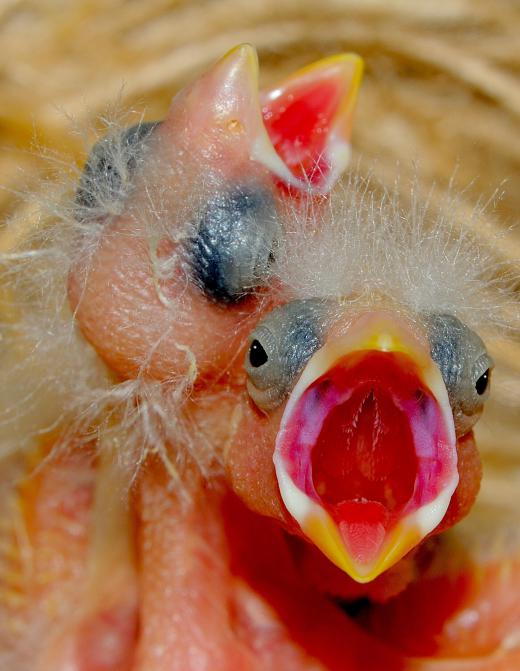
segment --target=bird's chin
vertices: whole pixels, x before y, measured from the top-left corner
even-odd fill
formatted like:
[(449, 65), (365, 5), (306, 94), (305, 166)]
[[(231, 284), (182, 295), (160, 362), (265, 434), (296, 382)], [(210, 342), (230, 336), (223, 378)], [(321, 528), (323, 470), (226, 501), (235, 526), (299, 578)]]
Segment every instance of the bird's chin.
[(435, 363), (397, 325), (378, 318), (369, 318), (349, 337), (327, 344), (312, 357), (303, 372), (287, 404), (277, 438), (274, 459), (279, 488), (285, 506), (306, 536), (335, 564), (358, 582), (369, 582), (398, 561), (439, 525), (447, 510), (459, 480), (457, 468), (457, 448), (452, 414), (444, 384)]

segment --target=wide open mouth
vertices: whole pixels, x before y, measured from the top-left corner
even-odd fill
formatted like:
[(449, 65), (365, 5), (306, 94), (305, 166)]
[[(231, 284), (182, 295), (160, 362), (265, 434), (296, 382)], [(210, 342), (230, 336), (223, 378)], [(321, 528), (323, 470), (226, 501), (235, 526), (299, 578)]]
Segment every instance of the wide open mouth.
[(370, 581), (397, 561), (440, 523), (458, 482), (456, 447), (452, 416), (444, 386), (435, 365), (424, 360), (420, 364), (408, 351), (355, 350), (334, 358), (331, 366), (326, 346), (311, 359), (288, 403), (278, 436), (274, 459), (281, 493), (285, 504), (304, 532), (331, 560), (360, 582)]

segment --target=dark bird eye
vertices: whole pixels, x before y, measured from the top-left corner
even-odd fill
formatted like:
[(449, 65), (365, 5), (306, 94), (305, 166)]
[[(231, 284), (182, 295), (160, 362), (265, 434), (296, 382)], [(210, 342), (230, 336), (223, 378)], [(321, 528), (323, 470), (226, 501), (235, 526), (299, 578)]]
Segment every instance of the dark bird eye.
[(476, 390), (478, 395), (483, 395), (488, 387), (489, 381), (490, 371), (488, 368), (478, 379), (475, 385)]
[(247, 386), (249, 394), (256, 406), (265, 411), (274, 410), (283, 400), (294, 385), (298, 376), (312, 355), (320, 348), (330, 306), (322, 299), (304, 299), (292, 301), (276, 308), (264, 316), (251, 335), (250, 347), (245, 361), (245, 368), (247, 375)]
[(252, 367), (257, 368), (263, 365), (267, 362), (268, 358), (267, 354), (265, 350), (259, 341), (256, 339), (252, 341), (250, 348), (249, 357), (250, 363)]

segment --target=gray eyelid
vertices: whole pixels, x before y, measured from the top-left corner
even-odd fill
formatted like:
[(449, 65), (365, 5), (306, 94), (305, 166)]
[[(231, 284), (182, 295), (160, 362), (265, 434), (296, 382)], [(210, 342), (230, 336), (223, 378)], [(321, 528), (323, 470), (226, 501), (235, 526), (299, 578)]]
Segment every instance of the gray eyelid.
[(195, 217), (193, 234), (186, 240), (185, 247), (186, 258), (194, 281), (209, 299), (222, 303), (234, 303), (266, 284), (270, 273), (272, 255), (282, 234), (273, 192), (264, 184), (251, 184), (231, 185), (212, 197)]
[(476, 384), (479, 379), (488, 369), (492, 369), (494, 364), (481, 338), (457, 318), (447, 314), (436, 314), (427, 316), (427, 330), (430, 341), (431, 356), (440, 369), (447, 391), (454, 418), (456, 433), (460, 436), (468, 432), (479, 418), (485, 401), (489, 395), (489, 387), (481, 394), (477, 393)]
[(260, 324), (255, 330), (250, 337), (250, 343), (255, 339), (259, 339), (263, 346), (273, 346), (275, 339), (275, 337), (271, 330), (265, 324)]
[(248, 390), (256, 405), (265, 411), (272, 410), (282, 402), (296, 382), (296, 378), (312, 355), (322, 344), (324, 331), (326, 327), (329, 309), (328, 302), (321, 299), (306, 299), (293, 301), (270, 312), (251, 334), (249, 340), (250, 345), (254, 340), (260, 341), (268, 356), (268, 360), (262, 367), (254, 368), (249, 364), (249, 351), (246, 359), (245, 366), (248, 377)]
[(474, 377), (476, 381), (479, 378), (488, 370), (492, 370), (494, 367), (494, 361), (491, 356), (486, 353), (481, 356), (475, 363), (473, 367)]
[(161, 122), (141, 122), (117, 133), (105, 136), (96, 143), (91, 150), (83, 170), (76, 193), (75, 202), (75, 215), (78, 220), (90, 219), (104, 216), (119, 206), (128, 193), (131, 187), (131, 177), (144, 153), (147, 141), (154, 130)]

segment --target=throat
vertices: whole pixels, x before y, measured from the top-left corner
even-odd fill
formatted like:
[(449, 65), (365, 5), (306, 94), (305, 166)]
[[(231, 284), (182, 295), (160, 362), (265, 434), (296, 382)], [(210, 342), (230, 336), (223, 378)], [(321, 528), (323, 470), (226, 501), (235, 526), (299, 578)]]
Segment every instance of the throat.
[(366, 516), (376, 518), (387, 529), (412, 496), (418, 467), (413, 438), (406, 415), (399, 409), (386, 391), (374, 385), (365, 385), (353, 393), (349, 399), (332, 409), (325, 420), (312, 453), (312, 471), (314, 487), (322, 502), (335, 517), (360, 517), (360, 522)]

